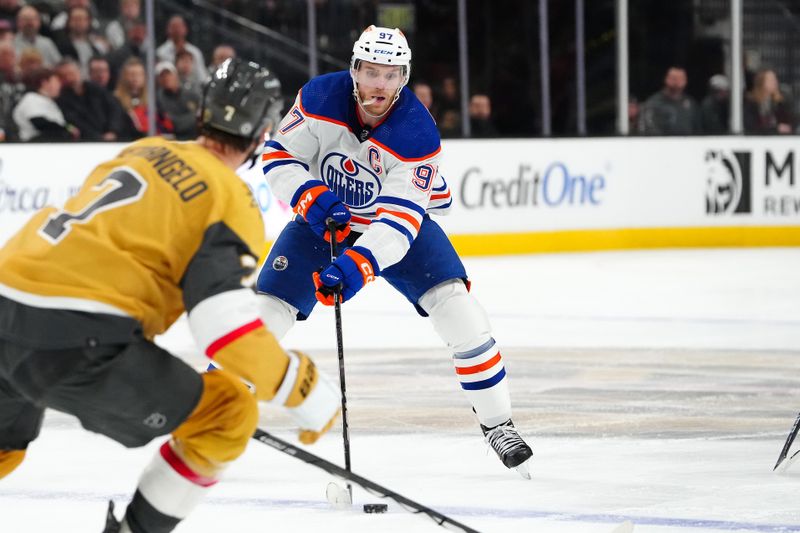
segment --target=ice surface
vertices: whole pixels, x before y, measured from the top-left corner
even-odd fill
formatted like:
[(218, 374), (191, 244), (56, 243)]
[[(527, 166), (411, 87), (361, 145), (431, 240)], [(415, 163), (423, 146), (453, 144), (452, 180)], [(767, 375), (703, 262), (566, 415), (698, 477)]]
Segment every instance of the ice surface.
[[(800, 531), (800, 464), (779, 476), (771, 471), (800, 405), (800, 249), (745, 249), (741, 250), (677, 250), (544, 255), (466, 260), (475, 293), (488, 310), (508, 369), (517, 425), (533, 444), (532, 481), (525, 481), (489, 454), (453, 375), (449, 355), (427, 321), (381, 280), (343, 306), (353, 470), (482, 532), (610, 532), (629, 519), (637, 532)], [(134, 451), (81, 429), (73, 417), (49, 411), (41, 437), (30, 446), (28, 458), (16, 472), (0, 483), (0, 533), (100, 532), (108, 498), (125, 505), (140, 473), (159, 443)], [(254, 441), (196, 512), (177, 528), (177, 532), (405, 532), (444, 531), (427, 517), (406, 513), (390, 501), (387, 515), (359, 513), (360, 504), (381, 501), (356, 487), (354, 510), (333, 510), (324, 499), (330, 475)], [(283, 344), (308, 351), (326, 372), (337, 375), (333, 313), (318, 308), (310, 320), (295, 326)], [(158, 341), (194, 364), (202, 364), (183, 320)], [(272, 408), (263, 408), (261, 426), (286, 439), (294, 438), (288, 418)], [(339, 427), (308, 450), (341, 464), (342, 448)]]

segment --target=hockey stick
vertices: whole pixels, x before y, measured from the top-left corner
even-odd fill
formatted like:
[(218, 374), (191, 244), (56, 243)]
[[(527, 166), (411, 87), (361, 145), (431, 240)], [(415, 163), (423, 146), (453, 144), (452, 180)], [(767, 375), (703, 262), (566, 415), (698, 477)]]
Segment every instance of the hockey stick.
[[(792, 427), (777, 461), (773, 469), (774, 472), (787, 457), (790, 448), (797, 435), (800, 430), (800, 414), (799, 414)], [(800, 449), (799, 451), (792, 455), (790, 459), (792, 459), (800, 453)]]
[[(349, 428), (347, 412), (345, 374), (343, 344), (342, 318), (341, 307), (341, 285), (334, 288), (334, 300), (335, 322), (337, 341), (342, 413), (342, 431), (344, 454), (345, 467), (348, 472), (351, 471), (351, 462), (349, 432)], [(337, 257), (336, 223), (332, 219), (328, 219), (327, 224), (330, 235), (330, 250), (331, 262), (335, 261)], [(352, 502), (352, 486), (347, 482), (347, 489), (350, 502)]]
[(275, 449), (325, 471), (344, 480), (355, 483), (371, 494), (384, 498), (388, 498), (396, 502), (405, 509), (415, 514), (424, 514), (433, 520), (439, 525), (448, 529), (462, 531), (468, 533), (481, 533), (476, 530), (444, 515), (430, 508), (401, 495), (391, 490), (352, 472), (349, 468), (345, 469), (325, 459), (300, 448), (261, 429), (257, 428), (253, 436), (254, 439)]

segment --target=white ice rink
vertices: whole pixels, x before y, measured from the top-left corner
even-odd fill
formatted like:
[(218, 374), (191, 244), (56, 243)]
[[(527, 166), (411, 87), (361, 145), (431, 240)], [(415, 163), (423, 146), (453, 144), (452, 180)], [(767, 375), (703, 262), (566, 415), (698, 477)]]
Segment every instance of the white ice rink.
[[(800, 532), (800, 462), (781, 476), (771, 471), (787, 433), (800, 408), (800, 249), (750, 249), (742, 250), (677, 250), (546, 255), (466, 260), (475, 293), (488, 310), (509, 372), (516, 422), (534, 448), (531, 482), (506, 469), (487, 451), (454, 376), (448, 354), (429, 325), (381, 279), (343, 307), (353, 470), (406, 496), (434, 508), (482, 532), (609, 532), (629, 520), (637, 533), (754, 531), (759, 532)], [(108, 498), (125, 507), (141, 470), (159, 443), (131, 451), (105, 438), (82, 431), (73, 418), (51, 411), (23, 466), (0, 484), (0, 533), (100, 533)], [(255, 441), (203, 504), (177, 531), (202, 533), (367, 532), (443, 532), (427, 517), (409, 514), (390, 502), (390, 511), (382, 516), (331, 509), (324, 499), (329, 475)], [(330, 375), (337, 376), (333, 311), (318, 308), (311, 320), (297, 325), (284, 344), (307, 350)], [(195, 363), (201, 362), (181, 321), (160, 342)], [(342, 464), (340, 427), (308, 450)], [(294, 438), (287, 417), (265, 408), (260, 425), (282, 437)], [(356, 487), (355, 504), (379, 501)]]

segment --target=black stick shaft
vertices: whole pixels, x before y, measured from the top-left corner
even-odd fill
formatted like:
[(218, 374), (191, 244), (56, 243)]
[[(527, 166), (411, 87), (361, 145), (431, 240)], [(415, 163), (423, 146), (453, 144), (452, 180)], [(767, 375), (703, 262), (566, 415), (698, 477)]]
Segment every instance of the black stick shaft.
[(790, 448), (797, 435), (800, 430), (800, 414), (799, 414), (792, 427), (777, 461), (773, 469), (773, 471), (778, 468), (778, 467), (786, 458)]
[[(348, 416), (347, 410), (346, 389), (343, 343), (342, 312), (341, 311), (341, 285), (335, 288), (334, 300), (335, 322), (337, 341), (340, 386), (341, 390), (342, 428), (345, 467), (347, 471), (351, 471), (351, 461)], [(336, 226), (333, 220), (328, 220), (328, 227), (330, 234), (330, 248), (331, 262), (335, 261), (338, 255), (337, 249), (336, 230)], [(352, 487), (348, 482), (347, 487), (352, 502)]]
[(345, 469), (323, 458), (309, 452), (277, 437), (261, 429), (257, 428), (252, 438), (258, 441), (306, 463), (317, 467), (331, 474), (347, 481), (351, 481), (371, 493), (384, 498), (388, 498), (398, 503), (405, 509), (415, 514), (424, 514), (433, 520), (439, 525), (448, 529), (455, 529), (468, 533), (481, 533), (476, 530), (453, 519), (437, 511), (399, 494), (381, 485), (354, 473), (349, 469)]

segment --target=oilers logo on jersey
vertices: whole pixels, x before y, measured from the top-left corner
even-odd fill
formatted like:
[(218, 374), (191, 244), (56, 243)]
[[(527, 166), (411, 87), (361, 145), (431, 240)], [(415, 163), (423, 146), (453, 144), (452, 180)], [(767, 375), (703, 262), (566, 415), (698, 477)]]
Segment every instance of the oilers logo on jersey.
[(368, 207), (375, 203), (381, 190), (381, 181), (373, 170), (363, 165), (356, 160), (338, 152), (331, 152), (323, 158), (320, 167), (320, 175), (325, 184), (347, 205), (354, 208), (363, 208)]

